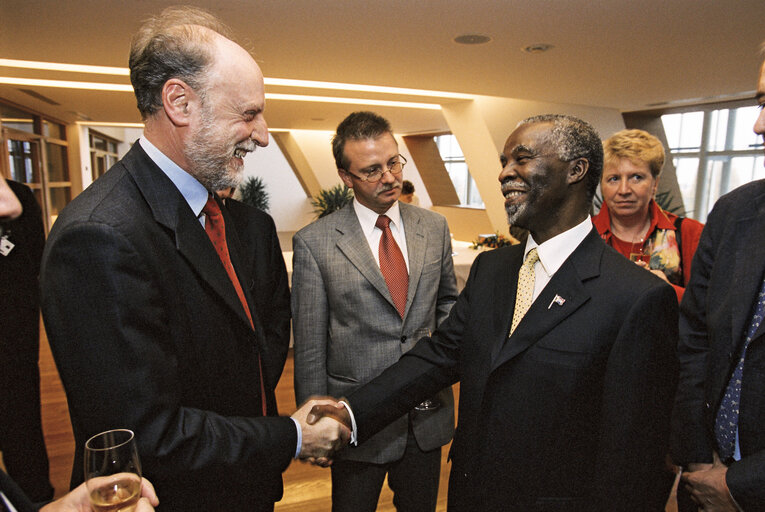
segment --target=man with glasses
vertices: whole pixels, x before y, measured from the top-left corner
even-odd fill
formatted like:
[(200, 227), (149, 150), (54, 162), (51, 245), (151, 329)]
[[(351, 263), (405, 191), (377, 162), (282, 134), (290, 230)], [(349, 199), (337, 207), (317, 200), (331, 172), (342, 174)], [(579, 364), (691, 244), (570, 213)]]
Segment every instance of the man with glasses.
[[(295, 351), (295, 389), (298, 403), (313, 395), (345, 396), (393, 364), (446, 317), (457, 297), (449, 229), (443, 216), (399, 202), (405, 162), (387, 120), (371, 112), (355, 112), (339, 124), (332, 145), (338, 173), (344, 184), (355, 191), (352, 203), (297, 232), (293, 239), (294, 256), (292, 290), (292, 304)], [(398, 511), (435, 511), (440, 472), (441, 446), (451, 441), (454, 425), (452, 390), (447, 387), (412, 409), (362, 445), (346, 449), (332, 467), (333, 511), (374, 512), (386, 473)]]

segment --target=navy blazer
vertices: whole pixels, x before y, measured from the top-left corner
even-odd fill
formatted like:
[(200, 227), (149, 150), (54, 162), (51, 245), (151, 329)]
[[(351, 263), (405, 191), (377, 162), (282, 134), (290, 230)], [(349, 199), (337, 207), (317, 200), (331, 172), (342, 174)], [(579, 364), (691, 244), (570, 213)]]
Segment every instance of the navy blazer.
[[(733, 368), (737, 363), (765, 272), (765, 180), (760, 180), (743, 186), (720, 198), (710, 214), (693, 261), (693, 271), (681, 305), (679, 357), (680, 361), (680, 378), (673, 419), (673, 457), (677, 463), (712, 462), (712, 451), (717, 449), (713, 430), (716, 414)], [(742, 383), (739, 423), (739, 434), (742, 459), (729, 467), (726, 479), (732, 495), (745, 511), (765, 511), (765, 322), (756, 333), (747, 350)]]
[(674, 347), (677, 335), (677, 300), (671, 287), (606, 246), (593, 229), (553, 276), (509, 339), (519, 269), (523, 259), (523, 245), (483, 252), (474, 263), (465, 288), (451, 312), (432, 339), (421, 341), (381, 376), (348, 397), (363, 440), (401, 411), (446, 384), (460, 380), (458, 424), (453, 445), (448, 507), (450, 511), (566, 511), (663, 510), (666, 499), (664, 460), (668, 448), (669, 416), (675, 381)]
[[(83, 444), (92, 434), (112, 428), (134, 429), (145, 476), (153, 482), (165, 510), (249, 510), (274, 502), (282, 496), (281, 472), (288, 466), (296, 449), (297, 433), (290, 418), (262, 417), (258, 355), (264, 354), (263, 363), (271, 366), (269, 339), (254, 304), (246, 262), (247, 245), (239, 242), (236, 224), (224, 207), (229, 252), (252, 311), (253, 331), (231, 282), (203, 228), (176, 187), (136, 143), (126, 156), (64, 209), (52, 229), (44, 253), (41, 277), (43, 313), (52, 351), (66, 391), (76, 444), (72, 486), (82, 481)], [(282, 368), (263, 368), (270, 384)], [(273, 396), (267, 398), (270, 414), (276, 414)]]

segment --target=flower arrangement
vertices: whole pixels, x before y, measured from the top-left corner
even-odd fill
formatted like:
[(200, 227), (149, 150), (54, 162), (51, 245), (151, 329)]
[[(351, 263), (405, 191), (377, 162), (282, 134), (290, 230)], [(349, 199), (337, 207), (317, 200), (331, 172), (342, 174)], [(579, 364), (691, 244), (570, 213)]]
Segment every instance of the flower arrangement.
[(518, 243), (518, 241), (511, 237), (507, 237), (498, 233), (493, 234), (487, 234), (479, 235), (477, 240), (473, 241), (470, 248), (476, 250), (480, 248), (488, 248), (492, 249), (512, 245)]

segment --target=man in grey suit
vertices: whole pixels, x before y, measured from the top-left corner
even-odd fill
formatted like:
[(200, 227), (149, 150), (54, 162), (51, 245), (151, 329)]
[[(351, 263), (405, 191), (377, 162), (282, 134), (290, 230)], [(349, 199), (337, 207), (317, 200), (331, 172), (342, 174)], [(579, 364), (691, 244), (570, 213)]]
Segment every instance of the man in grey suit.
[[(355, 112), (340, 123), (332, 144), (339, 176), (354, 193), (355, 199), (346, 207), (300, 230), (294, 237), (292, 304), (295, 351), (295, 389), (298, 403), (313, 395), (345, 396), (392, 365), (424, 335), (428, 334), (447, 316), (457, 296), (447, 220), (435, 213), (399, 202), (404, 161), (387, 120), (371, 112)], [(375, 511), (386, 472), (398, 511), (435, 511), (440, 471), (441, 446), (449, 442), (454, 430), (453, 395), (448, 387), (399, 418), (361, 446), (346, 449), (332, 467), (333, 511)]]

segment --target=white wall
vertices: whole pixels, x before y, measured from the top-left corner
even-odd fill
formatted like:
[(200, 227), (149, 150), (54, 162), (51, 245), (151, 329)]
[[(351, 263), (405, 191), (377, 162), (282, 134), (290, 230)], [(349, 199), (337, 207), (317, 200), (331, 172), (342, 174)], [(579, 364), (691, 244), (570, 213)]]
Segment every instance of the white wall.
[(244, 179), (251, 176), (258, 176), (262, 178), (269, 196), (269, 213), (273, 217), (278, 231), (287, 232), (296, 231), (309, 223), (313, 220), (312, 206), (290, 166), (282, 154), (277, 144), (272, 141), (267, 147), (259, 148), (245, 158)]

